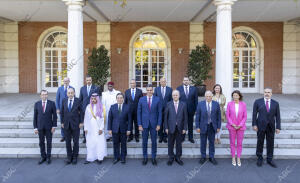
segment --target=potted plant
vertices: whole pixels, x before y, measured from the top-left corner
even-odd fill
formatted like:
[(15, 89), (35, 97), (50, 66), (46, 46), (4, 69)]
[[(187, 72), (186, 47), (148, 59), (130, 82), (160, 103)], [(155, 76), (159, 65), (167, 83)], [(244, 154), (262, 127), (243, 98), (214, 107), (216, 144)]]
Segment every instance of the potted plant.
[(197, 45), (195, 50), (194, 48), (189, 55), (189, 59), (187, 69), (187, 74), (190, 78), (194, 86), (198, 88), (198, 95), (200, 96), (204, 96), (206, 90), (206, 86), (204, 83), (205, 80), (210, 78), (213, 76), (209, 75), (210, 70), (211, 72), (212, 66), (212, 57), (211, 50), (207, 45), (203, 44), (202, 46)]
[(88, 58), (88, 73), (92, 78), (94, 83), (100, 87), (103, 92), (104, 86), (106, 83), (109, 76), (110, 78), (109, 68), (110, 70), (110, 58), (108, 55), (108, 51), (103, 44), (98, 48), (93, 48), (91, 55)]

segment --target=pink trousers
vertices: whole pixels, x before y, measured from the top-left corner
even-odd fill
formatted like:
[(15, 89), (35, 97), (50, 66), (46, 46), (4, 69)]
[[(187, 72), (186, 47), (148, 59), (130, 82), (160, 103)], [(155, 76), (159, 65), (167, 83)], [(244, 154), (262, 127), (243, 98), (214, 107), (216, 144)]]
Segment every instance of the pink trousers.
[[(237, 157), (240, 158), (242, 151), (242, 144), (244, 136), (244, 130), (229, 130), (230, 140), (230, 145), (232, 157), (235, 157), (236, 148), (237, 150)], [(236, 143), (236, 138), (237, 140), (237, 146)]]

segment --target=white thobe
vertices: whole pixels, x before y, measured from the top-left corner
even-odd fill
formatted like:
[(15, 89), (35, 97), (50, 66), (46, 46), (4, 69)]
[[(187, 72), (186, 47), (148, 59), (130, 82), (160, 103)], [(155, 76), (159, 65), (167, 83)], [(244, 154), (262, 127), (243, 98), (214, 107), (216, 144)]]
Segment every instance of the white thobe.
[[(86, 138), (87, 156), (86, 160), (91, 162), (97, 160), (98, 160), (102, 161), (105, 156), (107, 156), (107, 146), (105, 137), (104, 132), (104, 114), (102, 118), (99, 118), (96, 114), (96, 106), (94, 106), (93, 115), (91, 111), (92, 111), (91, 104), (89, 104), (86, 109), (85, 113), (84, 122), (84, 130), (87, 130)], [(103, 134), (99, 135), (99, 130), (102, 130)], [(94, 116), (95, 114), (96, 118), (95, 120)]]
[(106, 115), (105, 130), (105, 135), (106, 139), (110, 138), (111, 137), (108, 132), (107, 128), (108, 122), (108, 116), (111, 105), (115, 104), (116, 102), (117, 104), (116, 96), (118, 93), (122, 93), (119, 91), (114, 89), (111, 91), (102, 92), (102, 103), (105, 107), (106, 114), (104, 115)]

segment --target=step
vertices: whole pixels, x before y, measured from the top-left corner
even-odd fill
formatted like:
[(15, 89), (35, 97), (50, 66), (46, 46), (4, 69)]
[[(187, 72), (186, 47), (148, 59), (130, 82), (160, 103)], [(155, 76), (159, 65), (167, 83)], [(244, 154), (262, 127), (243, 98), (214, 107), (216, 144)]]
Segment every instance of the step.
[[(22, 138), (26, 137), (27, 138), (37, 137), (39, 135), (34, 134), (33, 129), (0, 129), (0, 138), (17, 138), (21, 137)], [(300, 137), (300, 130), (282, 130), (280, 133), (275, 135), (275, 138), (284, 139), (299, 139)], [(252, 130), (246, 130), (244, 136), (244, 138), (256, 138), (257, 136), (256, 132)], [(223, 138), (229, 138), (229, 134), (228, 130), (225, 130), (221, 133), (224, 133), (220, 136)], [(60, 134), (60, 130), (58, 130), (54, 133), (53, 137), (59, 138), (61, 136)], [(200, 134), (195, 131), (197, 130), (194, 130), (194, 138), (198, 139), (200, 138)]]
[[(38, 148), (39, 146), (39, 139), (37, 138), (0, 138), (0, 148), (13, 148), (17, 147), (22, 148)], [(300, 150), (300, 139), (275, 139), (274, 146), (276, 148), (284, 148), (288, 149), (299, 148)], [(243, 143), (243, 147), (246, 148), (256, 148), (257, 140), (258, 139), (244, 139)], [(183, 148), (200, 148), (200, 139), (195, 139), (195, 144), (193, 144), (188, 141), (184, 141), (183, 144)], [(55, 148), (62, 148), (66, 147), (64, 142), (60, 142), (60, 138), (53, 138), (52, 141), (52, 147)], [(222, 139), (222, 144), (216, 144), (215, 147), (218, 148), (229, 148), (230, 146), (229, 139)], [(127, 147), (130, 148), (140, 148), (142, 147), (142, 143), (141, 141), (137, 143), (132, 141), (132, 142), (127, 143)], [(165, 143), (157, 143), (157, 147), (162, 148), (167, 148), (169, 144)], [(81, 143), (79, 144), (81, 148), (86, 148), (85, 144)], [(109, 147), (113, 147), (113, 146), (112, 142), (108, 142), (107, 145)], [(150, 140), (148, 142), (148, 147), (151, 147), (152, 144)], [(82, 139), (80, 139), (80, 142), (82, 142)]]
[[(0, 158), (40, 158), (40, 148), (0, 148)], [(293, 149), (287, 150), (274, 148), (274, 159), (300, 159), (300, 149)], [(182, 158), (200, 158), (200, 148), (184, 148), (183, 151)], [(218, 148), (215, 152), (215, 158), (229, 158), (231, 157), (229, 148)], [(142, 149), (128, 148), (127, 151), (127, 158), (141, 158), (143, 157), (142, 153)], [(52, 148), (52, 158), (66, 158), (66, 148)], [(256, 158), (255, 152), (255, 148), (244, 148), (242, 154), (242, 158)], [(168, 150), (167, 148), (157, 148), (157, 158), (168, 158), (167, 154)], [(80, 148), (79, 153), (79, 158), (86, 158), (86, 148)], [(113, 149), (108, 147), (108, 158), (113, 158), (113, 153), (112, 155)], [(148, 148), (148, 156), (151, 157), (150, 150), (152, 149)], [(208, 155), (208, 149), (207, 152)]]

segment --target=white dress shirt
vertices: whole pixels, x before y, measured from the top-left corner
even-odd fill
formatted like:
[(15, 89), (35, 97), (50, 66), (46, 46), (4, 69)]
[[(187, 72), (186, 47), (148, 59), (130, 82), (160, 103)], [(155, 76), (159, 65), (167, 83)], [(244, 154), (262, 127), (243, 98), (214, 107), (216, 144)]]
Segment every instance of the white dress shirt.
[[(270, 104), (271, 106), (271, 99), (268, 99), (269, 104), (268, 102), (269, 106), (269, 111), (271, 109)], [(265, 105), (266, 107), (266, 103), (267, 99), (265, 97), (264, 99)]]
[(236, 117), (238, 117), (239, 107), (239, 103), (235, 103), (235, 109)]

